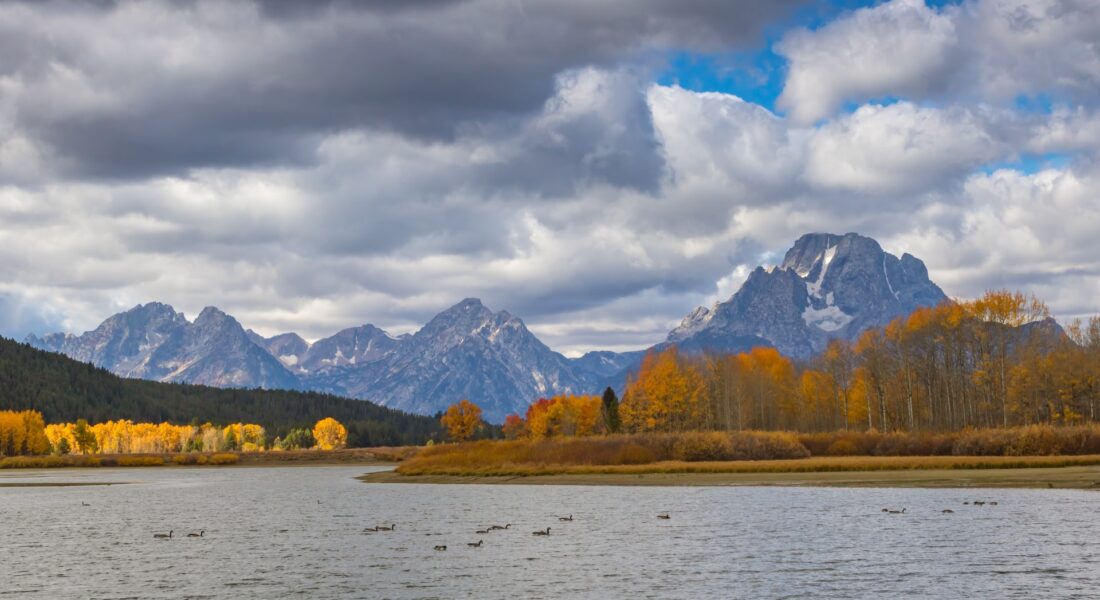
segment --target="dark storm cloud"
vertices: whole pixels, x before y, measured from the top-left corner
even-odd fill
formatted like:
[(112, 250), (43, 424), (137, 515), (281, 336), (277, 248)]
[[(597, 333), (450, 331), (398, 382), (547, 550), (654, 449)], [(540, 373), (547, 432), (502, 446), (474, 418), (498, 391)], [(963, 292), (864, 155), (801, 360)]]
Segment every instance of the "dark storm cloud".
[[(757, 38), (762, 25), (786, 13), (794, 2), (740, 3), (695, 0), (691, 2), (602, 2), (481, 0), (464, 2), (324, 2), (320, 3), (228, 2), (11, 3), (0, 5), (0, 72), (9, 75), (17, 129), (59, 157), (68, 175), (131, 178), (178, 173), (194, 167), (299, 164), (310, 161), (319, 136), (356, 128), (389, 130), (425, 139), (451, 139), (465, 123), (497, 120), (538, 110), (555, 89), (555, 77), (565, 69), (659, 59), (658, 50), (727, 47)], [(609, 159), (603, 169), (613, 181), (633, 176)]]

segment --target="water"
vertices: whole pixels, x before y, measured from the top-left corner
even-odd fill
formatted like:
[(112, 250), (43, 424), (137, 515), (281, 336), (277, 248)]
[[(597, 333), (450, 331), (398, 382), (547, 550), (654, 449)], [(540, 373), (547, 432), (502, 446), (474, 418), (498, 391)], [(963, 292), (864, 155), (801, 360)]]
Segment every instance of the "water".
[[(277, 467), (273, 468), (105, 469), (0, 473), (0, 482), (132, 482), (108, 487), (0, 487), (0, 597), (23, 598), (664, 598), (774, 598), (837, 597), (1014, 598), (1095, 597), (1100, 589), (1100, 493), (1062, 490), (942, 490), (811, 488), (664, 488), (642, 487), (367, 485), (352, 478), (370, 469), (362, 467)], [(394, 532), (361, 534), (362, 527), (396, 522)], [(487, 525), (509, 523), (511, 529), (479, 535), (474, 532)], [(963, 506), (964, 500), (998, 500), (999, 506)], [(175, 530), (172, 540), (154, 540), (153, 532)], [(882, 514), (882, 507), (907, 508), (905, 515)], [(549, 537), (532, 536), (533, 529), (552, 527)], [(204, 538), (180, 537), (205, 528)], [(669, 521), (655, 519), (665, 509), (673, 514)], [(575, 521), (559, 522), (557, 516), (571, 514)], [(465, 546), (484, 539), (481, 549)]]

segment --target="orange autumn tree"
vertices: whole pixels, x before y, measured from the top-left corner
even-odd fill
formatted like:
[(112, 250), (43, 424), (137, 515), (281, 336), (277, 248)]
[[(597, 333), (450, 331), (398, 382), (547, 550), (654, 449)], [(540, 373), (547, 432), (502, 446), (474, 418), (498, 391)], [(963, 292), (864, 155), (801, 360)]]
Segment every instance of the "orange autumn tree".
[(451, 439), (457, 442), (465, 441), (473, 437), (479, 427), (482, 410), (476, 405), (468, 400), (464, 399), (459, 402), (451, 405), (442, 417), (441, 422)]
[(522, 418), (515, 414), (511, 414), (506, 417), (502, 428), (502, 432), (506, 439), (512, 440), (526, 437), (527, 433), (526, 423)]
[(565, 394), (546, 399), (539, 399), (528, 408), (525, 426), (526, 434), (532, 438), (540, 438), (564, 436), (584, 436), (593, 435), (600, 432), (602, 399), (597, 396), (582, 396)]

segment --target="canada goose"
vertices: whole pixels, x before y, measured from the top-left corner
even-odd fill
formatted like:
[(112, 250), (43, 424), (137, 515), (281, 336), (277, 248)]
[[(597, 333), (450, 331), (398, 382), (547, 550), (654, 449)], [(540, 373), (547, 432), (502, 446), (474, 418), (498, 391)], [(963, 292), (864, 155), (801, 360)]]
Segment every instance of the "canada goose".
[(379, 527), (368, 527), (363, 529), (363, 532), (375, 532), (379, 531)]
[(478, 548), (482, 546), (483, 540), (480, 540), (476, 543), (467, 543), (468, 548), (469, 547)]
[(479, 530), (476, 531), (477, 534), (487, 534), (492, 530), (490, 527), (489, 529)]
[(886, 508), (882, 508), (881, 511), (881, 512), (885, 513), (889, 512), (890, 509)]
[(81, 504), (82, 506), (87, 507), (91, 506), (90, 504), (82, 501)]
[(904, 508), (899, 511), (900, 510), (889, 510), (888, 512), (891, 514), (904, 514), (906, 510), (905, 508)]
[(158, 533), (154, 534), (153, 538), (160, 539), (167, 539), (172, 538), (173, 533), (172, 529), (168, 534)]
[(971, 503), (968, 501), (964, 501), (964, 505), (968, 505)]
[(573, 521), (573, 515), (571, 514), (567, 517), (558, 517), (558, 520), (561, 521), (565, 522), (569, 521)]
[(394, 531), (395, 527), (395, 524), (392, 524), (388, 527), (380, 525), (375, 529), (378, 531)]
[(994, 506), (998, 505), (998, 503), (997, 501), (992, 501), (988, 503), (992, 506)]
[(436, 545), (435, 547), (434, 545), (434, 550), (439, 551), (446, 551), (448, 546), (444, 545)]
[(656, 515), (658, 519), (670, 519), (670, 514), (667, 512)]
[(510, 523), (504, 526), (494, 525), (491, 526), (487, 529), (492, 530), (505, 530), (509, 528), (510, 527)]
[(945, 509), (941, 511), (941, 512), (945, 514), (950, 514), (954, 513), (954, 511), (950, 509)]
[(974, 500), (973, 505), (977, 506), (981, 506), (985, 504), (985, 502), (983, 501), (975, 501)]
[(192, 532), (187, 534), (187, 537), (192, 538), (199, 538), (203, 537), (204, 533), (204, 530), (200, 530), (200, 532), (196, 533)]
[(548, 536), (550, 533), (551, 528), (547, 527), (545, 531), (535, 531), (534, 530), (533, 535), (542, 536)]

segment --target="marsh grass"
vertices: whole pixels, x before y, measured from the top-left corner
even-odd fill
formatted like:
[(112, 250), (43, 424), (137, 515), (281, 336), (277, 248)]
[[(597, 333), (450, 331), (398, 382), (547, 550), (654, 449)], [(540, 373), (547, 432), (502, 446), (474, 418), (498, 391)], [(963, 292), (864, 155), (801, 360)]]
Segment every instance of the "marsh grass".
[(758, 473), (943, 469), (998, 469), (1100, 465), (1100, 426), (1054, 428), (1043, 425), (1002, 430), (971, 430), (952, 433), (916, 433), (838, 432), (823, 434), (798, 434), (787, 432), (689, 432), (674, 434), (645, 434), (502, 441), (483, 441), (427, 447), (398, 466), (397, 472), (404, 475), (517, 476), (553, 474), (650, 473)]

